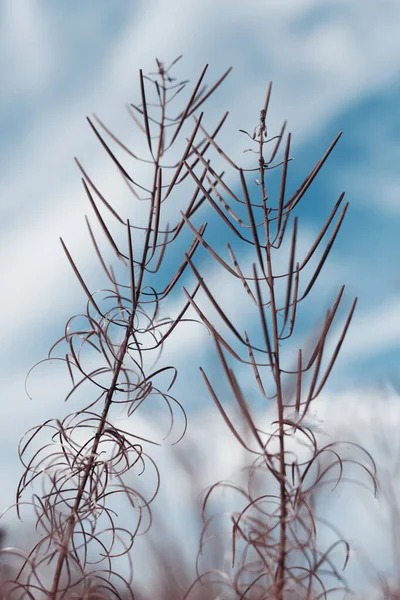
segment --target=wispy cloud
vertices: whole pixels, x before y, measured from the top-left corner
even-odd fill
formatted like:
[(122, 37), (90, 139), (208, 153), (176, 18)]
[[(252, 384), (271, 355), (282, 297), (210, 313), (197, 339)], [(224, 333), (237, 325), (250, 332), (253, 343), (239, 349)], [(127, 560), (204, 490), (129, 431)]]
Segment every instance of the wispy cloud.
[[(81, 267), (95, 285), (102, 283), (82, 218), (88, 207), (72, 157), (77, 155), (110, 198), (122, 208), (127, 208), (127, 194), (83, 118), (94, 111), (131, 146), (141, 147), (122, 105), (137, 99), (137, 68), (153, 69), (155, 55), (167, 62), (182, 53), (186, 56), (177, 70), (178, 74), (196, 76), (208, 61), (211, 80), (216, 79), (231, 63), (235, 67), (230, 79), (209, 104), (208, 122), (214, 123), (227, 108), (231, 112), (223, 138), (233, 158), (242, 158), (243, 139), (237, 132), (238, 127), (253, 129), (269, 80), (274, 80), (271, 114), (272, 130), (286, 117), (294, 137), (293, 155), (303, 155), (313, 163), (315, 151), (326, 145), (318, 133), (371, 94), (383, 93), (400, 79), (399, 1), (383, 0), (378, 4), (359, 0), (327, 0), (323, 5), (317, 0), (246, 0), (204, 0), (200, 3), (184, 0), (136, 2), (134, 11), (126, 13), (120, 8), (117, 34), (113, 35), (104, 26), (92, 27), (93, 15), (81, 6), (76, 6), (80, 30), (82, 62), (77, 57), (73, 34), (69, 40), (65, 22), (38, 0), (3, 0), (0, 23), (0, 50), (3, 91), (0, 101), (2, 135), (0, 141), (1, 228), (0, 257), (3, 291), (0, 327), (4, 341), (2, 348), (2, 383), (5, 426), (4, 453), (15, 447), (22, 428), (35, 424), (42, 414), (48, 417), (59, 413), (50, 388), (59, 384), (59, 375), (39, 381), (44, 395), (33, 404), (25, 404), (20, 364), (29, 364), (33, 346), (36, 359), (48, 349), (42, 347), (42, 335), (51, 336), (47, 325), (83, 306), (85, 299), (59, 245), (58, 236), (63, 235)], [(383, 291), (378, 303), (364, 306), (356, 315), (341, 353), (346, 365), (384, 350), (398, 348), (400, 338), (399, 299)], [(236, 466), (238, 457), (225, 432), (215, 432), (216, 445), (209, 444), (209, 429), (216, 422), (206, 414), (192, 425), (192, 441), (208, 452), (199, 480), (222, 476)], [(345, 255), (333, 256), (322, 275), (320, 289), (309, 309), (312, 314), (316, 301), (332, 287), (353, 277), (355, 282), (368, 277), (368, 256), (358, 265)], [(385, 171), (384, 178), (361, 166), (351, 175), (357, 179), (358, 191), (379, 189), (380, 202), (397, 215), (397, 182), (394, 162), (392, 172)], [(165, 356), (182, 364), (200, 355), (210, 340), (203, 328), (188, 326), (184, 335), (172, 337)], [(342, 426), (351, 401), (373, 421), (376, 397), (365, 403), (365, 394), (333, 396), (322, 402), (322, 421)], [(232, 315), (247, 328), (250, 311), (238, 298), (248, 298), (211, 266), (207, 277)], [(378, 128), (374, 139), (375, 153), (385, 155), (387, 139)], [(106, 22), (106, 9), (100, 3), (92, 3), (100, 24)], [(315, 227), (310, 210), (303, 244), (307, 244)], [(83, 55), (89, 46), (93, 47), (92, 62), (84, 62)], [(9, 347), (14, 346), (13, 364), (6, 363)], [(390, 114), (378, 114), (376, 120), (390, 121)], [(384, 227), (375, 234), (385, 243)], [(193, 389), (192, 395), (204, 398), (205, 392)], [(172, 312), (177, 308), (176, 298), (171, 299)], [(107, 30), (107, 52), (102, 53)], [(369, 439), (373, 432), (366, 427), (365, 436)], [(5, 481), (13, 485), (14, 472)], [(364, 211), (375, 210), (371, 201)], [(352, 419), (357, 428), (359, 415)]]
[(58, 63), (57, 43), (54, 29), (45, 9), (42, 2), (36, 0), (28, 1), (22, 0), (18, 5), (10, 0), (5, 0), (2, 4), (0, 29), (3, 66), (2, 70), (3, 86), (10, 93), (2, 94), (0, 106), (3, 110), (5, 105), (22, 96), (30, 97), (34, 102), (36, 96), (41, 95), (46, 92), (47, 87), (54, 75)]

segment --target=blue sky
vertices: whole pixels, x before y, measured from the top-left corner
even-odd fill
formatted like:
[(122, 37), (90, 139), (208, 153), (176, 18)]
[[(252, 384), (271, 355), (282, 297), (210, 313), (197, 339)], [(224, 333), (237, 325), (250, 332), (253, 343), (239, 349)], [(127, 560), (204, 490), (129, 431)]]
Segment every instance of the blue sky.
[[(66, 318), (81, 310), (85, 299), (60, 247), (58, 236), (63, 236), (84, 271), (92, 274), (93, 289), (102, 285), (85, 231), (84, 216), (88, 209), (73, 157), (77, 156), (110, 194), (117, 189), (106, 159), (84, 118), (95, 111), (115, 132), (130, 136), (124, 104), (138, 99), (138, 69), (152, 70), (155, 56), (167, 62), (183, 53), (178, 75), (195, 77), (208, 62), (210, 82), (232, 65), (232, 74), (206, 108), (211, 123), (229, 109), (231, 115), (219, 140), (239, 158), (246, 143), (238, 128), (253, 129), (269, 80), (273, 81), (271, 124), (276, 130), (285, 118), (294, 139), (289, 185), (294, 188), (323, 153), (339, 130), (345, 132), (299, 212), (305, 242), (315, 235), (342, 190), (351, 206), (316, 293), (312, 297), (301, 326), (305, 331), (312, 325), (320, 300), (327, 301), (343, 282), (346, 286), (346, 302), (359, 295), (358, 309), (320, 407), (315, 409), (331, 427), (339, 426), (344, 407), (352, 405), (354, 418), (371, 422), (387, 381), (395, 383), (400, 356), (400, 295), (399, 246), (400, 202), (399, 140), (400, 46), (398, 31), (400, 7), (396, 0), (285, 0), (152, 1), (92, 0), (47, 3), (41, 0), (3, 0), (0, 10), (0, 70), (3, 90), (0, 96), (0, 257), (3, 287), (0, 323), (2, 338), (0, 368), (3, 385), (2, 418), (4, 423), (2, 479), (8, 483), (3, 505), (10, 503), (18, 475), (15, 451), (20, 434), (46, 417), (57, 416), (65, 408), (53, 401), (50, 382), (57, 386), (59, 372), (50, 380), (45, 370), (35, 377), (33, 402), (24, 395), (24, 376), (31, 365), (45, 356), (49, 347), (61, 334)], [(212, 368), (209, 341), (204, 332), (187, 329), (186, 338), (197, 336), (195, 352), (182, 338), (171, 343), (166, 354), (198, 379), (198, 361)], [(192, 410), (211, 405), (199, 378), (186, 405)], [(219, 289), (233, 314), (244, 321), (247, 314), (232, 298), (233, 290)], [(210, 280), (218, 283), (218, 273), (211, 271)], [(177, 391), (187, 397), (184, 381)]]

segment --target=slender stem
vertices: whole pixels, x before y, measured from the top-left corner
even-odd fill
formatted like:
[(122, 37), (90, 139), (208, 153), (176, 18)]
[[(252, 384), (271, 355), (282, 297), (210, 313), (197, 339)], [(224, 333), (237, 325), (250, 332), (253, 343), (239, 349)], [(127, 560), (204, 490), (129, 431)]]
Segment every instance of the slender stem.
[(68, 526), (64, 535), (55, 570), (50, 598), (55, 600), (59, 586), (60, 579), (64, 562), (68, 552), (70, 541), (74, 531), (77, 516), (87, 482), (90, 476), (97, 453), (98, 446), (106, 424), (114, 393), (126, 353), (134, 319), (135, 311), (134, 306), (127, 325), (125, 336), (116, 362), (112, 381), (108, 390), (104, 406), (97, 431), (95, 435), (90, 455), (80, 484), (77, 493), (71, 513), (68, 520)]
[[(136, 306), (132, 306), (132, 311), (127, 326), (124, 339), (118, 356), (112, 381), (107, 394), (99, 425), (94, 439), (90, 456), (85, 469), (84, 474), (78, 489), (74, 505), (68, 520), (68, 526), (64, 535), (56, 566), (50, 598), (56, 600), (62, 570), (74, 530), (79, 509), (85, 488), (91, 473), (97, 453), (98, 446), (106, 424), (114, 393), (127, 350), (134, 319)], [(149, 219), (141, 264), (136, 290), (136, 298), (138, 298), (142, 287), (150, 244), (149, 242), (154, 218), (153, 210), (159, 179), (160, 160), (163, 153), (164, 143), (165, 121), (166, 92), (165, 87), (165, 73), (161, 67), (160, 72), (162, 80), (161, 119), (160, 121), (157, 152), (154, 158), (154, 171), (153, 186), (151, 194), (151, 207), (149, 213)], [(147, 134), (150, 136), (150, 129)]]
[[(282, 392), (280, 364), (279, 333), (277, 319), (277, 311), (272, 264), (271, 249), (272, 245), (270, 237), (268, 211), (267, 212), (265, 222), (267, 267), (270, 302), (274, 343), (274, 362), (272, 366), (275, 382), (277, 394), (276, 395), (278, 412), (279, 464), (280, 509), (279, 536), (278, 561), (275, 577), (277, 581), (277, 587), (276, 596), (277, 600), (283, 600), (284, 596), (284, 592), (286, 557), (286, 531), (287, 509), (286, 478), (285, 453), (284, 418), (284, 406)], [(263, 202), (267, 197), (265, 179), (265, 166), (263, 154), (264, 135), (265, 127), (265, 112), (262, 111), (260, 117), (259, 148), (259, 164), (260, 180)]]

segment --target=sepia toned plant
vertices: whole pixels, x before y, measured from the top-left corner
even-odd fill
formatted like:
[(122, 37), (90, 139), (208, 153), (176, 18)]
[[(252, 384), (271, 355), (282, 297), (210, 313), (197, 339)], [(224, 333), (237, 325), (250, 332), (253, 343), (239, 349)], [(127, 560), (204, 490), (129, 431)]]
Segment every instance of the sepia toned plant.
[[(348, 442), (355, 454), (341, 454), (341, 443), (320, 444), (308, 420), (311, 406), (328, 379), (349, 326), (357, 300), (352, 303), (334, 351), (325, 365), (327, 339), (343, 298), (344, 286), (326, 313), (318, 338), (295, 354), (295, 367), (286, 364), (281, 344), (292, 341), (298, 308), (314, 287), (338, 233), (348, 206), (341, 195), (310, 249), (303, 257), (298, 249), (298, 218), (294, 212), (338, 141), (340, 134), (293, 194), (286, 192), (291, 140), (284, 124), (279, 134), (268, 138), (267, 121), (271, 84), (251, 141), (256, 166), (240, 168), (215, 141), (228, 113), (210, 133), (199, 109), (225, 79), (229, 70), (210, 88), (205, 85), (206, 66), (181, 109), (172, 108), (186, 92), (188, 81), (178, 81), (170, 74), (178, 59), (168, 67), (157, 60), (157, 72), (139, 78), (141, 102), (127, 109), (146, 148), (145, 155), (133, 152), (96, 117), (87, 121), (146, 218), (121, 215), (110, 203), (78, 160), (83, 186), (103, 241), (96, 234), (92, 220), (86, 217), (88, 233), (107, 282), (103, 291), (92, 293), (72, 253), (61, 238), (65, 254), (87, 298), (86, 311), (67, 320), (64, 336), (53, 345), (46, 361), (63, 361), (72, 386), (64, 400), (85, 397), (85, 404), (62, 419), (55, 417), (29, 430), (21, 441), (19, 452), (25, 470), (18, 486), (16, 504), (18, 516), (24, 503), (33, 507), (39, 540), (28, 553), (9, 547), (1, 551), (22, 560), (4, 584), (3, 598), (91, 599), (152, 597), (136, 590), (131, 551), (138, 536), (148, 532), (152, 522), (151, 505), (160, 488), (160, 474), (150, 449), (158, 442), (135, 433), (135, 416), (156, 396), (166, 404), (169, 437), (176, 431), (173, 443), (179, 443), (186, 431), (186, 412), (180, 401), (170, 393), (178, 375), (175, 365), (158, 366), (165, 341), (180, 324), (195, 317), (211, 333), (224, 375), (240, 413), (240, 425), (230, 415), (233, 405), (224, 406), (213, 384), (201, 367), (202, 376), (221, 416), (252, 461), (246, 468), (247, 485), (218, 481), (206, 493), (203, 505), (203, 526), (199, 559), (210, 537), (215, 538), (214, 518), (206, 515), (215, 492), (221, 487), (239, 493), (245, 505), (229, 517), (228, 545), (221, 541), (219, 562), (201, 572), (199, 560), (194, 583), (182, 572), (177, 586), (171, 572), (179, 572), (179, 557), (169, 562), (159, 543), (154, 555), (154, 572), (163, 582), (159, 598), (277, 598), (325, 598), (330, 591), (347, 588), (333, 556), (336, 547), (343, 545), (345, 566), (350, 546), (340, 538), (327, 549), (318, 549), (319, 520), (313, 503), (322, 485), (338, 486), (347, 463), (356, 464), (369, 476), (376, 491), (376, 472), (373, 458), (359, 445)], [(205, 250), (218, 267), (241, 285), (257, 316), (256, 339), (246, 330), (242, 333), (213, 293), (195, 262), (199, 249)], [(277, 417), (268, 431), (256, 421), (249, 397), (240, 389), (239, 367), (253, 374), (265, 411), (275, 405)], [(206, 240), (207, 223), (194, 222), (204, 209), (216, 225), (221, 239), (227, 240), (227, 259)], [(238, 177), (238, 189), (228, 185), (226, 177), (211, 165), (212, 151), (225, 161)], [(182, 288), (180, 311), (175, 318), (161, 316), (165, 301)], [(134, 165), (124, 166), (106, 140), (107, 136)], [(122, 408), (133, 423), (129, 431), (116, 424)], [(276, 255), (288, 249), (288, 269), (276, 268)], [(281, 170), (276, 200), (269, 190), (269, 179)], [(102, 246), (106, 242), (119, 262), (108, 265)], [(203, 296), (219, 324), (215, 325), (197, 297)], [(188, 274), (198, 281), (191, 292), (181, 282)], [(151, 494), (139, 478), (146, 472), (154, 485)], [(122, 503), (126, 508), (123, 521), (116, 515)], [(321, 256), (319, 247), (332, 228)], [(243, 265), (238, 255), (250, 249)], [(317, 257), (317, 265), (308, 277), (310, 266)], [(34, 486), (33, 500), (24, 500)], [(291, 227), (289, 245), (285, 236)], [(229, 365), (235, 359), (238, 369)]]
[[(186, 300), (177, 318), (159, 318), (160, 305), (176, 287), (189, 264), (184, 255), (167, 283), (160, 287), (159, 282), (165, 261), (187, 226), (184, 220), (196, 214), (205, 199), (196, 185), (182, 217), (178, 214), (175, 224), (164, 223), (165, 201), (175, 201), (179, 188), (189, 174), (184, 167), (186, 160), (194, 167), (212, 143), (207, 139), (198, 140), (200, 121), (192, 127), (192, 116), (218, 87), (228, 73), (209, 89), (203, 83), (207, 68), (203, 71), (183, 109), (172, 115), (170, 104), (184, 92), (187, 82), (177, 82), (170, 74), (173, 64), (167, 68), (157, 60), (157, 72), (149, 77), (140, 74), (141, 104), (129, 107), (129, 112), (139, 132), (146, 140), (148, 157), (138, 157), (111, 134), (99, 119), (88, 121), (95, 134), (117, 168), (136, 202), (142, 201), (148, 220), (144, 227), (136, 225), (116, 212), (77, 160), (85, 192), (106, 240), (124, 269), (118, 277), (112, 265), (107, 266), (90, 220), (86, 217), (89, 234), (109, 285), (102, 293), (92, 294), (66, 244), (61, 240), (66, 255), (88, 299), (85, 313), (71, 318), (66, 324), (64, 336), (52, 346), (47, 360), (63, 360), (73, 385), (65, 400), (84, 389), (84, 395), (91, 401), (62, 420), (52, 419), (27, 432), (20, 444), (20, 456), (25, 468), (17, 492), (17, 510), (19, 516), (22, 498), (28, 487), (39, 478), (42, 486), (41, 493), (35, 494), (32, 501), (41, 538), (24, 560), (11, 591), (17, 597), (36, 597), (41, 593), (53, 599), (86, 597), (94, 589), (119, 597), (118, 586), (131, 590), (130, 583), (113, 569), (113, 557), (128, 556), (136, 535), (145, 531), (151, 524), (150, 504), (159, 490), (157, 466), (142, 446), (153, 443), (116, 426), (112, 412), (123, 404), (130, 418), (152, 397), (159, 395), (166, 405), (170, 421), (170, 434), (175, 427), (174, 416), (177, 410), (185, 413), (179, 402), (169, 393), (178, 375), (174, 366), (167, 366), (146, 370), (148, 353), (153, 359), (173, 330), (183, 321), (190, 302)], [(129, 174), (106, 142), (101, 129), (129, 154), (132, 160), (152, 168), (152, 186), (148, 188)], [(129, 470), (138, 477), (145, 468), (156, 470), (155, 491), (147, 499), (123, 480)], [(114, 503), (122, 494), (132, 510), (128, 528), (116, 522)], [(184, 145), (179, 159), (168, 162), (170, 156), (177, 155), (175, 143), (181, 131), (186, 131), (189, 120), (191, 128), (189, 139)], [(118, 241), (112, 236), (101, 208), (121, 227)], [(195, 237), (187, 249), (187, 256), (192, 258), (200, 242)], [(166, 388), (158, 387), (157, 379), (165, 379), (170, 378)], [(223, 119), (211, 137), (219, 132)], [(186, 426), (177, 436), (182, 437)]]
[[(225, 571), (221, 583), (234, 591), (237, 598), (324, 598), (328, 591), (325, 583), (330, 578), (340, 585), (343, 580), (331, 556), (339, 544), (344, 546), (344, 567), (349, 556), (349, 544), (340, 538), (324, 551), (317, 549), (317, 518), (313, 509), (313, 499), (323, 484), (337, 486), (342, 479), (345, 463), (358, 464), (369, 476), (376, 492), (376, 468), (371, 455), (355, 442), (319, 444), (308, 419), (311, 404), (321, 392), (332, 370), (355, 310), (356, 298), (352, 303), (337, 343), (327, 363), (322, 367), (328, 336), (343, 297), (344, 285), (340, 290), (331, 308), (327, 310), (320, 334), (309, 349), (298, 349), (294, 368), (283, 358), (282, 343), (292, 338), (299, 306), (307, 297), (313, 288), (335, 240), (349, 204), (342, 207), (344, 193), (340, 196), (308, 252), (300, 257), (297, 246), (298, 222), (295, 210), (340, 138), (339, 134), (296, 191), (287, 194), (287, 178), (292, 135), (287, 133), (282, 160), (276, 158), (285, 134), (285, 122), (278, 136), (267, 137), (267, 116), (271, 93), (270, 84), (257, 126), (250, 137), (257, 160), (255, 168), (239, 168), (200, 124), (200, 129), (217, 152), (237, 174), (240, 192), (228, 186), (196, 150), (196, 154), (207, 171), (206, 181), (212, 188), (211, 194), (188, 163), (187, 168), (219, 217), (234, 235), (239, 245), (247, 244), (253, 247), (252, 259), (246, 253), (246, 264), (241, 265), (231, 246), (227, 244), (230, 264), (213, 250), (185, 217), (197, 239), (229, 274), (241, 282), (258, 315), (260, 336), (252, 342), (247, 331), (239, 332), (206, 284), (189, 256), (188, 261), (203, 290), (235, 342), (235, 348), (228, 343), (226, 335), (210, 321), (186, 291), (186, 296), (200, 318), (212, 333), (222, 367), (246, 427), (236, 427), (205, 372), (201, 369), (207, 387), (221, 415), (239, 444), (254, 458), (245, 487), (226, 482), (218, 482), (208, 490), (203, 505), (204, 524), (201, 551), (206, 541), (208, 529), (212, 530), (213, 518), (206, 519), (206, 510), (212, 496), (219, 487), (235, 489), (246, 502), (242, 510), (231, 515), (232, 567), (236, 566), (233, 576), (227, 580)], [(229, 365), (228, 355), (241, 365), (245, 365), (252, 373), (266, 408), (272, 401), (276, 406), (277, 419), (267, 432), (254, 420), (248, 400), (243, 393), (235, 369)], [(301, 279), (332, 224), (333, 228), (321, 256), (302, 287)], [(277, 252), (282, 252), (285, 238), (291, 224), (287, 271), (275, 267)], [(268, 178), (270, 170), (281, 166), (280, 184), (276, 199), (269, 193)], [(356, 456), (341, 456), (339, 447), (352, 445)], [(198, 575), (197, 582), (204, 583), (208, 575), (215, 577), (215, 568)], [(252, 185), (256, 193), (250, 193), (249, 179), (255, 171), (258, 177)], [(302, 445), (295, 450), (295, 441)], [(247, 430), (250, 440), (243, 435)]]

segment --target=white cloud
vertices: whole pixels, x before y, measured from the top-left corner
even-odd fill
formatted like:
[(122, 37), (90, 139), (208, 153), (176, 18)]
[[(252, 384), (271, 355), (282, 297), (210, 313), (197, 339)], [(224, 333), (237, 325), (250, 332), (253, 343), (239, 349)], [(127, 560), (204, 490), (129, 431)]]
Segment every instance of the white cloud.
[[(347, 363), (369, 358), (382, 352), (397, 348), (400, 343), (400, 301), (397, 297), (384, 301), (379, 305), (355, 313), (340, 353), (341, 360)], [(343, 325), (338, 326), (332, 337), (332, 342), (328, 345), (328, 356), (333, 349), (339, 333)]]
[[(59, 231), (63, 189), (70, 189), (68, 195), (73, 196), (79, 188), (77, 171), (72, 167), (72, 156), (77, 153), (86, 163), (88, 157), (101, 155), (84, 121), (84, 115), (93, 108), (106, 118), (116, 111), (124, 113), (118, 106), (131, 96), (137, 67), (150, 68), (155, 54), (172, 57), (182, 51), (187, 53), (181, 71), (196, 72), (206, 59), (212, 61), (211, 69), (215, 74), (232, 62), (236, 67), (226, 87), (210, 105), (212, 112), (223, 112), (220, 107), (226, 105), (232, 109), (233, 124), (226, 127), (224, 137), (233, 153), (238, 152), (243, 141), (234, 129), (257, 112), (264, 95), (268, 78), (274, 78), (275, 86), (272, 102), (274, 123), (289, 114), (297, 145), (304, 135), (310, 136), (322, 121), (330, 118), (347, 103), (395, 77), (400, 67), (397, 61), (392, 59), (397, 52), (397, 39), (394, 35), (396, 5), (387, 3), (384, 10), (361, 8), (360, 2), (339, 3), (335, 18), (324, 19), (322, 14), (318, 27), (308, 28), (307, 17), (311, 18), (318, 5), (314, 2), (299, 2), (290, 7), (272, 2), (261, 4), (256, 0), (245, 3), (222, 2), (217, 6), (183, 2), (142, 6), (127, 25), (124, 36), (116, 40), (115, 49), (92, 88), (87, 88), (83, 98), (77, 90), (73, 104), (54, 106), (53, 111), (39, 117), (38, 124), (27, 136), (28, 142), (15, 159), (9, 157), (10, 167), (2, 186), (4, 198), (14, 200), (7, 213), (17, 215), (28, 205), (45, 214), (46, 245)], [(62, 286), (59, 276), (60, 270), (49, 259), (47, 268), (42, 262), (40, 284), (44, 296)], [(47, 16), (38, 3), (29, 13), (17, 12), (31, 32), (40, 31), (37, 22), (44, 23)], [(16, 246), (23, 247), (27, 231), (17, 226), (12, 229)], [(41, 44), (47, 44), (45, 54), (53, 54), (47, 50), (54, 42), (45, 28), (40, 34)], [(78, 210), (66, 215), (64, 203), (63, 222), (67, 216), (70, 232), (74, 231)], [(25, 59), (14, 68), (22, 79), (28, 72)], [(98, 169), (92, 172), (96, 182), (108, 160), (103, 158)], [(372, 25), (372, 43), (365, 44), (365, 30)], [(22, 276), (20, 286), (15, 288), (16, 296), (22, 297), (25, 283)], [(304, 27), (300, 31), (295, 29), (296, 21), (302, 14)], [(386, 42), (384, 50), (377, 45), (384, 29)], [(11, 49), (18, 37), (16, 32), (8, 38)], [(58, 203), (60, 211), (49, 211), (47, 207)], [(31, 264), (26, 261), (25, 274), (33, 271)], [(171, 20), (171, 11), (175, 11), (179, 19)], [(148, 53), (148, 42), (152, 39), (152, 54)], [(41, 85), (41, 75), (36, 74), (37, 85)], [(39, 226), (36, 233), (31, 235), (42, 237)], [(122, 117), (112, 120), (122, 124)], [(234, 45), (235, 35), (241, 42)], [(30, 246), (38, 245), (35, 237)], [(1, 262), (7, 264), (6, 254)], [(223, 39), (227, 43), (221, 51)], [(133, 42), (136, 51), (132, 57)], [(237, 85), (244, 80), (246, 85)]]
[[(198, 541), (198, 521), (200, 513), (200, 494), (205, 488), (220, 480), (238, 480), (240, 468), (247, 463), (246, 453), (236, 441), (209, 398), (204, 393), (203, 408), (197, 415), (191, 415), (186, 436), (177, 446), (170, 447), (167, 439), (161, 448), (144, 444), (145, 449), (155, 459), (161, 473), (161, 492), (153, 507), (157, 517), (174, 539), (190, 565), (190, 557), (194, 558)], [(311, 406), (310, 423), (321, 445), (338, 440), (353, 440), (362, 444), (372, 453), (379, 466), (384, 466), (400, 500), (400, 492), (396, 462), (398, 446), (395, 442), (400, 420), (399, 396), (378, 389), (352, 390), (339, 394), (322, 394)], [(350, 584), (358, 590), (365, 586), (365, 565), (357, 563), (357, 558), (369, 557), (377, 567), (391, 571), (391, 524), (387, 523), (382, 526), (380, 520), (388, 518), (388, 502), (397, 501), (397, 497), (381, 495), (379, 502), (373, 500), (372, 493), (345, 483), (332, 493), (324, 494), (319, 514), (326, 517), (340, 529), (356, 550), (346, 571)], [(51, 416), (47, 411), (50, 404), (58, 406), (66, 378), (66, 370), (55, 363), (51, 366), (44, 366), (33, 378), (28, 388), (34, 397), (21, 415), (17, 426), (20, 430)], [(160, 442), (164, 434), (167, 416), (155, 415), (150, 419), (135, 412), (135, 417), (117, 419), (119, 425), (137, 435)], [(2, 498), (3, 506), (12, 501), (12, 492), (20, 469), (11, 455), (6, 476), (2, 476), (4, 491)], [(240, 497), (228, 491), (216, 501), (208, 515), (221, 511), (241, 510)], [(261, 411), (253, 411), (257, 425), (263, 431), (269, 430), (271, 422), (276, 419), (276, 407), (270, 404)], [(1, 439), (8, 444), (12, 442), (15, 418), (13, 407), (9, 404), (3, 418), (3, 426), (7, 436)], [(235, 423), (240, 423), (242, 434), (244, 429), (237, 410), (230, 402), (223, 399), (226, 409)], [(146, 555), (146, 538), (137, 542), (137, 569)], [(361, 470), (351, 471), (350, 476), (363, 481), (371, 491), (372, 486)], [(4, 397), (12, 398), (14, 389), (3, 388)], [(304, 454), (304, 449), (290, 442), (290, 449)], [(146, 574), (151, 577), (144, 564), (138, 581), (142, 581)], [(8, 522), (11, 538), (15, 529), (9, 514)], [(363, 597), (369, 598), (371, 585), (369, 581)], [(238, 373), (239, 383), (246, 388), (242, 373)], [(325, 532), (321, 532), (320, 544), (326, 544)], [(368, 525), (361, 519), (361, 515), (368, 515)], [(150, 486), (154, 480), (150, 477), (146, 480)], [(248, 402), (252, 405), (252, 397), (247, 395)], [(346, 455), (346, 443), (341, 449)], [(121, 508), (120, 519), (125, 514)]]
[[(85, 73), (86, 89), (71, 90), (67, 104), (60, 97), (45, 111), (37, 105), (37, 119), (26, 132), (23, 145), (5, 159), (7, 167), (1, 181), (4, 226), (0, 251), (2, 281), (7, 288), (2, 298), (1, 328), (4, 339), (22, 340), (33, 320), (45, 320), (76, 299), (79, 287), (59, 246), (58, 235), (63, 234), (76, 260), (89, 272), (93, 264), (90, 243), (83, 233), (83, 214), (89, 210), (72, 159), (75, 154), (90, 168), (94, 181), (101, 181), (111, 193), (116, 180), (105, 175), (109, 162), (104, 156), (84, 120), (85, 115), (95, 111), (116, 131), (123, 131), (135, 146), (137, 138), (132, 129), (127, 129), (122, 103), (138, 98), (137, 68), (152, 69), (155, 55), (167, 61), (184, 52), (185, 58), (177, 71), (195, 76), (208, 60), (213, 79), (232, 63), (234, 70), (225, 86), (210, 103), (210, 119), (214, 120), (229, 107), (231, 115), (222, 137), (233, 156), (240, 156), (244, 140), (235, 131), (240, 127), (252, 128), (263, 100), (268, 80), (274, 79), (271, 113), (274, 125), (288, 116), (298, 152), (304, 141), (317, 135), (320, 127), (362, 97), (392, 83), (400, 74), (398, 26), (400, 9), (398, 1), (384, 1), (374, 4), (360, 0), (327, 2), (330, 13), (317, 12), (321, 7), (317, 0), (264, 1), (254, 0), (188, 2), (181, 0), (142, 2), (120, 38), (116, 39), (105, 63), (95, 73)], [(8, 0), (3, 9), (7, 14), (8, 33), (2, 30), (5, 55), (12, 57), (4, 88), (10, 90), (9, 99), (2, 102), (9, 106), (16, 92), (34, 97), (48, 85), (58, 61), (57, 34), (41, 2), (16, 2)], [(394, 299), (385, 303), (377, 320), (377, 309), (356, 315), (343, 349), (343, 355), (349, 360), (399, 343), (399, 303)], [(199, 483), (211, 478), (228, 476), (239, 460), (236, 450), (230, 446), (223, 426), (207, 415), (192, 424), (193, 443), (206, 451), (207, 458), (199, 477)], [(33, 425), (42, 414), (59, 414), (50, 394), (43, 397), (40, 409), (34, 404), (21, 411), (26, 399), (14, 401), (16, 368), (12, 379), (4, 372), (3, 392), (7, 403), (7, 448), (15, 445), (15, 423)], [(182, 362), (195, 347), (193, 340), (201, 347), (206, 335), (201, 328), (171, 340), (171, 352)], [(219, 291), (228, 303), (233, 315), (245, 321), (245, 314), (228, 284), (216, 271), (209, 274), (216, 283), (224, 282)], [(325, 423), (340, 417), (346, 419), (350, 397), (330, 398), (322, 418)], [(375, 404), (371, 394), (371, 403), (364, 409), (373, 420)], [(330, 272), (327, 266), (326, 285), (337, 273), (335, 264)], [(114, 198), (122, 204), (122, 190), (118, 186)]]
[[(42, 2), (38, 0), (22, 0), (16, 3), (11, 0), (3, 0), (1, 9), (0, 44), (3, 66), (2, 72), (3, 86), (10, 93), (9, 101), (16, 97), (33, 96), (38, 92), (42, 92), (54, 74), (57, 63), (57, 44), (53, 29), (47, 18)], [(4, 103), (8, 96), (3, 94), (0, 102)]]

